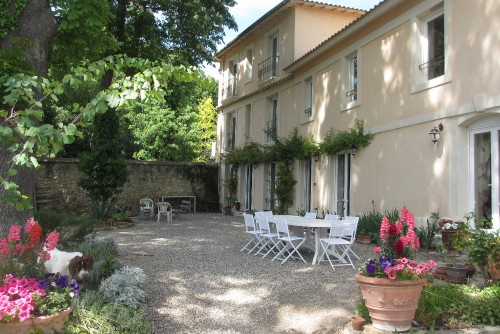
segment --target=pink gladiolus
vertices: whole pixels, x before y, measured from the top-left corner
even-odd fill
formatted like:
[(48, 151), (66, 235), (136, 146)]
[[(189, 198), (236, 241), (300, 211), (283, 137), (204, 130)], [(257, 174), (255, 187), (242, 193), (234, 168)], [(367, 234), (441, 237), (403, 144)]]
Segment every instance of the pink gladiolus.
[(45, 247), (46, 251), (50, 251), (54, 249), (59, 239), (59, 233), (55, 232), (52, 232), (47, 236), (46, 241), (44, 244), (44, 249)]
[(11, 225), (9, 229), (8, 242), (11, 242), (20, 241), (21, 237), (21, 226), (15, 225)]
[(390, 223), (388, 218), (384, 216), (381, 223), (380, 232), (380, 238), (383, 239), (387, 239), (389, 236)]
[(397, 234), (401, 234), (403, 231), (403, 225), (401, 221), (396, 221), (395, 224), (396, 228), (396, 232)]

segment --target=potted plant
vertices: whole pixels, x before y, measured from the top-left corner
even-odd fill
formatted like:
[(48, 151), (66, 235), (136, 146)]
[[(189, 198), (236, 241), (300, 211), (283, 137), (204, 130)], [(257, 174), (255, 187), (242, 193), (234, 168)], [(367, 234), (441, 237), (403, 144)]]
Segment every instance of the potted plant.
[(439, 217), (439, 212), (437, 211), (435, 212), (431, 212), (431, 214), (428, 221), (429, 221), (430, 224), (437, 224), (439, 220), (440, 216)]
[(477, 265), (485, 277), (487, 278), (489, 272), (493, 281), (498, 281), (499, 277), (500, 261), (500, 234), (498, 230), (493, 232), (487, 231), (482, 229), (472, 230), (472, 235), (470, 239), (469, 249), (468, 250), (469, 262)]
[(25, 223), (24, 229), (18, 225), (11, 225), (7, 236), (0, 240), (0, 292), (0, 333), (31, 333), (35, 327), (49, 334), (55, 330), (60, 331), (72, 308), (72, 298), (78, 294), (78, 283), (65, 276), (55, 274), (49, 275), (44, 274), (44, 262), (50, 259), (49, 252), (55, 248), (60, 236), (57, 232), (50, 232), (44, 241), (42, 237), (42, 228), (35, 220), (31, 219)]
[(433, 261), (418, 264), (413, 258), (419, 247), (419, 241), (415, 231), (414, 215), (404, 207), (401, 211), (401, 219), (391, 223), (387, 217), (383, 217), (380, 229), (380, 236), (383, 242), (381, 247), (375, 247), (374, 252), (379, 255), (379, 259), (369, 259), (355, 277), (369, 312), (374, 327), (381, 330), (390, 331), (406, 331), (410, 328), (427, 275), (437, 264)]

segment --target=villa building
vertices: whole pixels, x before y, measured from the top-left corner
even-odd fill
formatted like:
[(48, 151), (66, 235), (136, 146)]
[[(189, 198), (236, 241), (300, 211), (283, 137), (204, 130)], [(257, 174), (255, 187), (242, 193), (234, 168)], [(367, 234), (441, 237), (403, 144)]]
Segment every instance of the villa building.
[(269, 146), (275, 137), (286, 138), (296, 129), (299, 135), (321, 143), (330, 131), (345, 131), (355, 128), (357, 120), (363, 121), (365, 131), (375, 135), (369, 145), (354, 152), (348, 149), (334, 154), (325, 154), (288, 162), (296, 182), (293, 191), (293, 203), (287, 212), (325, 210), (342, 215), (359, 214), (373, 210), (385, 211), (406, 206), (418, 217), (424, 218), (437, 211), (443, 216), (459, 219), (472, 210), (481, 218), (492, 219), (495, 228), (500, 228), (500, 163), (500, 77), (494, 76), (500, 65), (500, 2), (495, 0), (384, 0), (369, 11), (303, 0), (284, 0), (240, 34), (217, 54), (216, 59), (220, 65), (217, 156), (221, 163), (220, 202), (227, 204), (228, 190), (223, 181), (231, 175), (236, 176), (237, 184), (236, 198), (241, 202), (241, 209), (268, 210), (275, 207), (276, 163), (228, 165), (223, 159), (227, 152), (250, 141)]

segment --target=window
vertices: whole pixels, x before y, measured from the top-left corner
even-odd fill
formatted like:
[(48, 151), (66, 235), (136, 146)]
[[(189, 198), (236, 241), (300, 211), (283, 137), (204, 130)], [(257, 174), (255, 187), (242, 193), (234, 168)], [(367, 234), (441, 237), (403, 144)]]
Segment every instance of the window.
[(245, 122), (244, 126), (245, 130), (244, 134), (247, 140), (250, 138), (251, 134), (251, 105), (249, 104), (245, 106)]
[(444, 75), (444, 68), (445, 64), (444, 53), (445, 49), (444, 40), (444, 14), (442, 9), (423, 20), (423, 62), (419, 67), (419, 69), (424, 71), (427, 80), (430, 80), (440, 76)]
[(251, 81), (252, 80), (253, 62), (253, 48), (249, 48), (246, 50), (245, 69), (246, 77), (247, 81)]
[(268, 43), (268, 50), (267, 57), (265, 60), (258, 64), (258, 75), (259, 83), (266, 81), (269, 79), (280, 76), (279, 53), (279, 33), (275, 33), (270, 35), (269, 35), (267, 43)]
[(238, 69), (238, 62), (235, 60), (231, 60), (228, 62), (227, 75), (227, 81), (224, 82), (222, 88), (222, 98), (223, 100), (227, 99), (231, 97), (237, 96), (237, 91)]
[(342, 85), (341, 106), (341, 110), (349, 109), (355, 107), (359, 105), (359, 63), (359, 59), (358, 52), (356, 51), (345, 57), (342, 61)]
[(449, 29), (448, 14), (450, 11), (451, 1), (446, 1), (423, 12), (414, 19), (413, 26), (413, 30), (412, 67), (411, 71), (412, 77), (412, 81), (411, 92), (413, 93), (449, 82), (451, 79), (450, 65), (449, 48)]
[(304, 116), (304, 120), (307, 121), (312, 119), (312, 110), (313, 102), (312, 104), (313, 96), (313, 85), (312, 78), (307, 78), (309, 79), (306, 79), (304, 84), (305, 88), (305, 95)]
[(226, 144), (227, 149), (232, 149), (235, 147), (236, 143), (236, 113), (234, 112), (229, 114), (228, 113), (227, 132), (227, 146)]
[(270, 109), (269, 116), (267, 124), (267, 131), (266, 129), (267, 137), (267, 141), (270, 142), (274, 140), (277, 137), (278, 133), (278, 99), (279, 98), (275, 97), (270, 99)]

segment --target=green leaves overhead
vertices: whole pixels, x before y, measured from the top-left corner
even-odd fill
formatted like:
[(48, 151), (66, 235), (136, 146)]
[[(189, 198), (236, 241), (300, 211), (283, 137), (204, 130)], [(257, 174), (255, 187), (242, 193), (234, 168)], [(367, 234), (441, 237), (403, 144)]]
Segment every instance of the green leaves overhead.
[(320, 150), (322, 154), (331, 155), (347, 150), (352, 146), (355, 146), (357, 148), (362, 148), (368, 146), (373, 138), (373, 134), (369, 133), (365, 134), (364, 131), (364, 122), (361, 120), (356, 120), (355, 123), (356, 128), (352, 128), (346, 131), (331, 130), (326, 134), (325, 138), (321, 144), (320, 142)]

